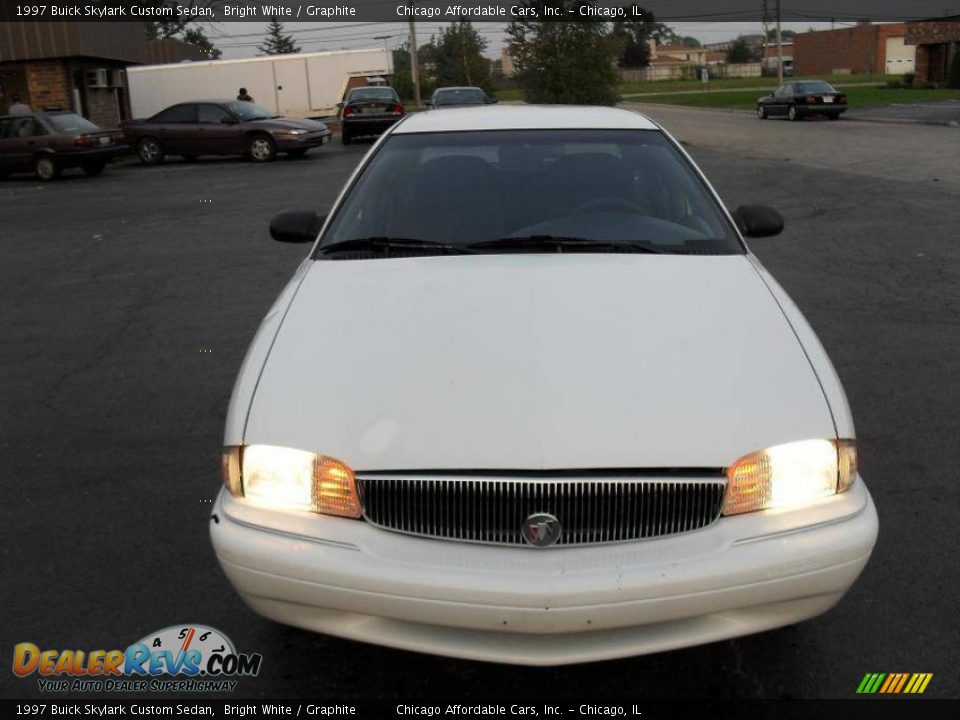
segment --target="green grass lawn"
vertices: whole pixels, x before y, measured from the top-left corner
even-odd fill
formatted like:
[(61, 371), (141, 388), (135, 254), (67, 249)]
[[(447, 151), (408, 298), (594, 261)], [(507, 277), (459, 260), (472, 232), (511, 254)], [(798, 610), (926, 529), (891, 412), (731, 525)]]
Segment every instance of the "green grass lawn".
[[(694, 92), (704, 89), (701, 82), (693, 80), (674, 80), (627, 83), (620, 84), (619, 89), (620, 94), (672, 92), (687, 90)], [(774, 88), (778, 85), (776, 78), (766, 77), (750, 77), (746, 78), (723, 78), (711, 80), (706, 87), (711, 90), (747, 88)], [(884, 82), (875, 76), (859, 75), (828, 75), (815, 78), (799, 78), (786, 77), (785, 82), (812, 79), (822, 80), (837, 85), (877, 82)]]
[[(666, 81), (623, 83), (618, 86), (618, 92), (622, 95), (641, 93), (681, 92), (686, 90), (696, 94), (704, 88), (699, 81), (689, 80)], [(736, 90), (740, 88), (766, 88), (773, 89), (777, 86), (776, 78), (762, 77), (732, 78), (711, 80), (707, 87), (711, 90)], [(883, 81), (875, 76), (859, 75), (829, 75), (818, 78), (839, 85)], [(517, 89), (496, 91), (496, 96), (503, 101), (522, 101), (522, 93)], [(795, 78), (798, 80), (807, 78)]]
[[(880, 86), (843, 88), (843, 92), (848, 96), (848, 102), (851, 108), (863, 108), (894, 103), (910, 103), (934, 100), (960, 99), (960, 90), (952, 89), (934, 89), (930, 90), (910, 89), (895, 90)], [(636, 102), (704, 107), (740, 109), (753, 110), (759, 95), (756, 91), (732, 91), (721, 93), (697, 93), (651, 96), (636, 99)]]

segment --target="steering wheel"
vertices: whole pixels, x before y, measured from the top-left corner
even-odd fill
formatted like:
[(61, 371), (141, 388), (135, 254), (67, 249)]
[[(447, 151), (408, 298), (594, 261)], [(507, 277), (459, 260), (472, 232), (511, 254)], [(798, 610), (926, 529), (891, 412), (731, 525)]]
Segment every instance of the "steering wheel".
[(571, 214), (577, 215), (593, 211), (593, 212), (607, 210), (624, 210), (640, 214), (648, 214), (648, 209), (633, 201), (622, 198), (610, 197), (600, 197), (586, 201), (574, 209)]

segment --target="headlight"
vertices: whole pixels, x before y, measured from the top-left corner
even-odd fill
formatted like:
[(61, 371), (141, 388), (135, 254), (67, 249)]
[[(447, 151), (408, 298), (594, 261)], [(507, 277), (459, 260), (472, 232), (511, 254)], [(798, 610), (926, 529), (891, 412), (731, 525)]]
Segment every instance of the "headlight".
[(855, 441), (851, 440), (808, 440), (776, 446), (741, 457), (727, 471), (728, 485), (723, 508), (724, 516), (766, 509), (801, 506), (817, 499), (848, 490), (857, 473)]
[(242, 447), (232, 446), (224, 449), (222, 464), (225, 485), (233, 495), (244, 497), (253, 504), (281, 509), (293, 509), (354, 518), (359, 518), (361, 514), (354, 473), (347, 465), (334, 458), (296, 449), (264, 445), (251, 445)]
[(294, 135), (300, 135), (307, 134), (308, 131), (304, 129), (290, 129), (288, 130), (284, 130), (278, 131), (279, 134)]

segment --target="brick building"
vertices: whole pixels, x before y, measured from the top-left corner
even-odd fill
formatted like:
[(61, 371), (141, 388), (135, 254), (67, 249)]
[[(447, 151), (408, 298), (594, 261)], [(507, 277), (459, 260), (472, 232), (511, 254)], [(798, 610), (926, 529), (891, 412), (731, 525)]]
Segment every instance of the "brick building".
[(949, 69), (960, 49), (960, 15), (935, 20), (915, 21), (907, 23), (906, 43), (915, 47), (916, 52), (916, 79), (923, 82), (942, 83), (949, 78)]
[(900, 74), (914, 71), (914, 47), (906, 44), (907, 27), (904, 23), (871, 24), (866, 22), (848, 28), (800, 33), (795, 36), (793, 42), (794, 73), (799, 76), (811, 76), (832, 74), (836, 72), (873, 75)]
[(14, 92), (19, 93), (21, 100), (37, 110), (46, 107), (72, 108), (99, 125), (110, 127), (129, 117), (129, 101), (126, 90), (125, 68), (134, 64), (151, 64), (206, 59), (200, 48), (175, 40), (152, 41), (148, 39), (143, 24), (136, 22), (0, 22), (0, 113), (5, 111)]

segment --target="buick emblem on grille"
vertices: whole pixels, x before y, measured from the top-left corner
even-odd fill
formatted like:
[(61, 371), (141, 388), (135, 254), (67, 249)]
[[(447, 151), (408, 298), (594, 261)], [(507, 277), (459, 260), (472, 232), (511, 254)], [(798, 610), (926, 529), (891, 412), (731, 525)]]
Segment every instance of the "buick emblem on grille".
[(560, 523), (554, 515), (547, 513), (537, 513), (530, 516), (525, 520), (521, 529), (523, 536), (527, 543), (536, 547), (547, 547), (556, 543), (560, 537), (561, 531)]

